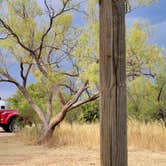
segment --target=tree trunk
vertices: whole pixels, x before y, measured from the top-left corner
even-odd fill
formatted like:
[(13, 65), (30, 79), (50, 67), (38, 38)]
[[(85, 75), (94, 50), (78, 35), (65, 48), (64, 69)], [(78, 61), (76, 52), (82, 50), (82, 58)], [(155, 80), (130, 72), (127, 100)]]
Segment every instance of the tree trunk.
[(101, 111), (101, 126), (100, 130), (101, 138), (101, 166), (127, 166), (127, 128), (126, 103), (126, 80), (125, 43), (125, 0), (101, 0), (100, 5), (100, 75), (101, 97), (101, 105), (100, 103)]
[(48, 128), (50, 127), (46, 128), (42, 130), (41, 131), (40, 136), (37, 143), (40, 145), (46, 143), (50, 141), (53, 135), (55, 128)]
[(68, 110), (64, 108), (64, 109), (61, 110), (58, 115), (56, 115), (50, 123), (48, 127), (43, 130), (43, 133), (41, 133), (41, 136), (38, 142), (40, 144), (45, 143), (43, 142), (47, 142), (51, 139), (55, 129), (62, 120), (63, 122), (63, 120), (65, 117)]

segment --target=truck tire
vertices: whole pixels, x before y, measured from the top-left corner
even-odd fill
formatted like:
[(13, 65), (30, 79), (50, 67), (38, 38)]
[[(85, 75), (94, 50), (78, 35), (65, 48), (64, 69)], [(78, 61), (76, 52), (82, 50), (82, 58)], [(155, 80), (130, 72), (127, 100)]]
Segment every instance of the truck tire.
[(6, 132), (11, 132), (9, 128), (9, 125), (4, 125), (6, 126), (2, 126), (3, 130)]
[(20, 124), (19, 119), (18, 117), (14, 117), (13, 120), (12, 118), (9, 124), (9, 129), (10, 131), (8, 132), (16, 132), (20, 131), (20, 127), (19, 122)]

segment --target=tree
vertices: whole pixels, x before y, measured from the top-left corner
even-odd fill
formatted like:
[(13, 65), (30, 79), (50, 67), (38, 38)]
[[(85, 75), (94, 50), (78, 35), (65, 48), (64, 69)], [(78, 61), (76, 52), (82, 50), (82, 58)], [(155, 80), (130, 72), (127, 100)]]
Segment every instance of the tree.
[[(149, 24), (147, 21), (139, 22), (136, 20), (133, 24), (131, 28), (127, 28), (126, 33), (126, 62), (127, 66), (126, 67), (128, 104), (129, 115), (136, 118), (140, 120), (157, 120), (158, 104), (154, 106), (153, 104), (150, 107), (150, 103), (157, 103), (157, 97), (152, 97), (153, 94), (159, 93), (159, 88), (157, 92), (154, 88), (145, 88), (143, 82), (148, 82), (150, 87), (158, 87), (160, 81), (157, 81), (161, 74), (164, 73), (164, 69), (161, 73), (160, 68), (164, 68), (164, 55), (162, 50), (156, 43), (151, 41), (151, 36), (153, 36), (153, 29), (151, 29)], [(94, 10), (94, 4), (90, 4), (88, 7), (89, 9), (90, 17), (87, 18), (85, 27), (84, 27), (82, 32), (78, 39), (78, 46), (74, 49), (77, 55), (78, 55), (77, 60), (77, 64), (81, 70), (81, 78), (85, 80), (88, 79), (90, 82), (91, 86), (99, 87), (99, 48), (98, 44), (99, 40), (98, 36), (99, 32), (98, 23), (98, 8)], [(137, 91), (137, 98), (146, 104), (138, 102), (133, 101), (134, 92)], [(138, 111), (135, 109), (138, 103), (140, 103), (140, 107), (144, 105), (144, 107)], [(147, 102), (143, 97), (142, 92), (147, 93), (147, 98), (149, 102)], [(160, 80), (164, 80), (164, 74)], [(83, 51), (86, 54), (82, 54)], [(164, 91), (161, 93), (164, 94)]]
[[(150, 42), (151, 36), (150, 38), (151, 33), (149, 33), (150, 29), (147, 24), (135, 22), (133, 26), (127, 33), (127, 69), (128, 87), (127, 85), (128, 91), (128, 107), (129, 115), (137, 119), (142, 120), (148, 121), (153, 120), (164, 120), (165, 114), (165, 109), (163, 104), (160, 105), (159, 103), (162, 103), (162, 99), (164, 98), (164, 93), (163, 89), (165, 85), (164, 81), (166, 77), (165, 77), (163, 69), (165, 65), (164, 66), (165, 58), (162, 49), (158, 47), (155, 43)], [(161, 91), (162, 96), (160, 99), (160, 92)], [(160, 102), (157, 102), (159, 98)]]
[[(55, 128), (64, 118), (69, 111), (85, 103), (95, 100), (99, 96), (98, 92), (89, 93), (89, 80), (82, 81), (79, 77), (79, 69), (75, 63), (75, 60), (77, 56), (72, 54), (74, 48), (77, 44), (77, 37), (80, 33), (76, 28), (72, 26), (73, 12), (71, 11), (78, 11), (81, 2), (66, 0), (58, 0), (55, 4), (45, 0), (40, 3), (36, 0), (8, 0), (10, 1), (1, 2), (1, 9), (0, 24), (0, 52), (1, 50), (0, 58), (1, 62), (0, 67), (0, 82), (8, 82), (14, 84), (26, 99), (38, 116), (42, 124), (41, 135), (39, 139), (40, 143), (51, 137)], [(28, 79), (33, 75), (42, 87), (42, 89), (45, 95), (43, 99), (45, 102), (45, 106), (43, 107), (32, 97), (27, 88)], [(58, 100), (60, 103), (58, 114), (55, 115), (55, 110), (53, 110), (53, 103), (54, 99)], [(17, 78), (11, 70), (11, 65), (15, 64), (15, 72), (17, 72)], [(66, 96), (66, 91), (69, 94)], [(37, 89), (33, 90), (37, 92)]]
[(166, 127), (166, 102), (165, 104), (166, 98), (166, 74), (165, 70), (166, 58), (164, 55), (160, 60), (158, 64), (159, 71), (158, 69), (157, 72), (157, 76), (155, 82), (156, 80), (157, 88), (156, 86), (157, 94), (157, 101), (158, 105), (157, 110), (158, 110), (156, 115), (157, 117), (157, 119), (165, 121), (164, 122)]
[(154, 79), (156, 75), (156, 67), (155, 67), (158, 63), (163, 55), (162, 53), (162, 49), (158, 47), (155, 43), (151, 42), (150, 43), (151, 37), (151, 28), (149, 28), (148, 24), (144, 22), (140, 23), (137, 21), (135, 21), (132, 27), (127, 31), (126, 40), (127, 46), (126, 50), (127, 56), (127, 77), (129, 81), (131, 81), (135, 79), (137, 77), (143, 75), (149, 78)]

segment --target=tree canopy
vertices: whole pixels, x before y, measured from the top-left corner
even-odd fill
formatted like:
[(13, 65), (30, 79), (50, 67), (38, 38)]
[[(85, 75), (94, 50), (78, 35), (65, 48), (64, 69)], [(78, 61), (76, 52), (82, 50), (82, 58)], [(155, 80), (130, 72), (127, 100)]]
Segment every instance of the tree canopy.
[[(1, 7), (5, 10), (1, 10), (0, 23), (0, 52), (1, 50), (0, 57), (1, 62), (0, 67), (0, 81), (12, 83), (17, 87), (26, 99), (38, 116), (43, 125), (45, 131), (44, 134), (45, 135), (54, 130), (55, 126), (62, 121), (68, 111), (79, 106), (80, 105), (95, 99), (99, 97), (98, 92), (94, 91), (89, 92), (89, 80), (84, 80), (80, 79), (80, 70), (76, 63), (77, 56), (73, 51), (78, 42), (77, 40), (80, 35), (81, 31), (72, 24), (74, 11), (78, 11), (82, 2), (79, 1), (61, 0), (54, 4), (46, 0), (39, 2), (35, 0), (27, 1), (29, 0), (18, 0), (10, 1), (1, 2)], [(31, 95), (27, 87), (28, 80), (29, 80), (31, 76), (35, 77), (44, 94), (43, 98), (44, 102), (44, 106)], [(53, 103), (54, 99), (60, 102), (59, 111), (53, 110)], [(11, 70), (11, 65), (15, 65), (15, 73)]]

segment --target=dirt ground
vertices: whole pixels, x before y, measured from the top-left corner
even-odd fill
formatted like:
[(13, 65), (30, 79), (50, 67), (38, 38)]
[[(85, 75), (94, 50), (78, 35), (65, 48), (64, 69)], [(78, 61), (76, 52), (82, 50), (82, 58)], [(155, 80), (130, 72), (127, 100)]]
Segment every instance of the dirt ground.
[[(94, 149), (92, 150), (83, 148), (66, 146), (49, 148), (40, 146), (34, 146), (26, 145), (13, 139), (13, 134), (8, 134), (4, 133), (1, 129), (0, 134), (0, 166), (100, 166), (99, 157), (99, 149)], [(129, 166), (148, 166), (146, 165), (155, 166), (165, 166), (166, 164), (166, 152), (152, 152), (152, 151), (129, 148), (129, 154), (128, 152), (129, 160)]]
[(2, 128), (0, 126), (0, 138), (3, 137), (9, 136), (13, 136), (13, 133), (10, 133), (4, 132)]

